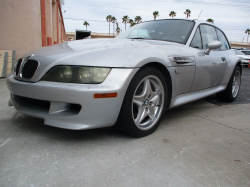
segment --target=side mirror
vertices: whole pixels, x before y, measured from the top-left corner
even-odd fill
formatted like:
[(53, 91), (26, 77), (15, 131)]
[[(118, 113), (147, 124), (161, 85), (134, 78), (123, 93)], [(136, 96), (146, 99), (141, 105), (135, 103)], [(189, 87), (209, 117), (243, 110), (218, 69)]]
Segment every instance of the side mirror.
[(212, 41), (207, 44), (207, 49), (203, 52), (207, 55), (209, 55), (210, 51), (213, 49), (217, 49), (221, 47), (222, 43), (219, 41)]

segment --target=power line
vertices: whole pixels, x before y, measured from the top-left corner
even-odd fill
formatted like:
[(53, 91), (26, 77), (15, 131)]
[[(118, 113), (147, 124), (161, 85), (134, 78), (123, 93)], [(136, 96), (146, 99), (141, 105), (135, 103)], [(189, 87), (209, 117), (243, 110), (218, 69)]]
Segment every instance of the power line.
[[(248, 4), (243, 4), (245, 5), (241, 4), (242, 5), (238, 4), (231, 4), (215, 3), (210, 3), (197, 1), (193, 1), (189, 0), (190, 1), (186, 0), (184, 1), (182, 0), (181, 2), (194, 4), (203, 4), (210, 5), (215, 6), (213, 5), (228, 6), (234, 6), (234, 7), (236, 6), (244, 8), (250, 8), (250, 5)], [(151, 0), (154, 1), (167, 2), (176, 3), (180, 3), (180, 1), (180, 0), (171, 1), (159, 0)]]
[[(145, 9), (137, 8), (125, 7), (109, 6), (92, 5), (79, 4), (71, 3), (67, 3), (65, 4), (76, 5), (85, 6), (98, 7), (103, 8), (101, 7), (109, 8), (113, 8), (117, 9), (117, 8), (121, 9), (138, 10), (155, 11), (156, 10), (150, 9)], [(230, 17), (228, 16), (235, 17), (250, 17), (248, 16), (231, 15), (228, 15), (226, 16), (222, 14), (214, 14), (212, 15), (217, 16)], [(164, 12), (168, 12), (170, 11), (162, 10), (158, 10)], [(204, 16), (204, 14), (207, 15), (211, 15), (207, 13), (203, 13)], [(160, 1), (162, 0), (153, 0), (156, 1)], [(167, 2), (168, 1), (161, 1), (163, 2)], [(200, 13), (195, 13), (198, 14)], [(174, 3), (176, 3), (175, 1)]]
[[(64, 18), (65, 21), (65, 19), (68, 20), (76, 20), (85, 21), (89, 21), (102, 22), (109, 23), (107, 21), (95, 20), (84, 19), (72, 18)], [(124, 23), (122, 22), (116, 22), (119, 23)]]

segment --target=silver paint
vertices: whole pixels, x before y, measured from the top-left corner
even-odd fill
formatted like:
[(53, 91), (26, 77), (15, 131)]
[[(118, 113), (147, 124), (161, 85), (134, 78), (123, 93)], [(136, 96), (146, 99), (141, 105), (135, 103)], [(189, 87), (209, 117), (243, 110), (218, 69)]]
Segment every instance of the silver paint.
[[(11, 97), (11, 101), (16, 109), (22, 113), (44, 119), (44, 123), (48, 125), (69, 129), (85, 129), (111, 126), (115, 123), (120, 111), (124, 96), (131, 81), (138, 70), (149, 63), (155, 63), (162, 64), (169, 73), (172, 83), (172, 95), (170, 107), (171, 108), (193, 101), (224, 90), (226, 88), (233, 71), (236, 65), (241, 60), (234, 54), (233, 50), (221, 51), (216, 51), (212, 50), (209, 55), (204, 54), (205, 49), (200, 49), (189, 47), (199, 23), (211, 25), (200, 20), (194, 20), (195, 25), (186, 44), (179, 44), (171, 42), (151, 40), (109, 39), (98, 39), (73, 41), (47, 47), (32, 51), (22, 56), (23, 59), (34, 53), (35, 55), (28, 58), (39, 61), (40, 65), (33, 77), (26, 82), (15, 79), (13, 74), (9, 74), (6, 80), (9, 91), (15, 95), (36, 99), (49, 101), (51, 104), (49, 111), (23, 104), (19, 99)], [(41, 81), (43, 77), (49, 70), (58, 65), (71, 65), (101, 67), (111, 67), (112, 70), (103, 83), (94, 85), (82, 84), (61, 83)], [(110, 93), (113, 92), (118, 92), (117, 98), (94, 99), (92, 94), (99, 93)], [(79, 113), (75, 113), (69, 109), (69, 104), (80, 104), (82, 108)], [(226, 60), (222, 60), (224, 56)]]

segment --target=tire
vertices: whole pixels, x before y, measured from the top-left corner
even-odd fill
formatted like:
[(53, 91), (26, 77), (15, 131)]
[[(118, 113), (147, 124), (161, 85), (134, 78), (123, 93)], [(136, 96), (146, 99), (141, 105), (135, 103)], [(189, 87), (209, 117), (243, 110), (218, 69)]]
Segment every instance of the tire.
[(225, 90), (221, 92), (216, 94), (217, 98), (223, 101), (229, 102), (233, 102), (237, 97), (238, 93), (240, 89), (241, 81), (241, 72), (239, 67), (237, 66), (236, 66), (233, 72), (229, 82), (227, 86), (226, 90)]
[(156, 130), (160, 123), (163, 115), (165, 111), (166, 104), (168, 99), (167, 89), (167, 85), (165, 80), (163, 76), (159, 70), (153, 67), (148, 66), (143, 68), (138, 71), (132, 80), (129, 86), (125, 95), (118, 119), (115, 126), (118, 130), (131, 136), (137, 138), (146, 136), (152, 133)]

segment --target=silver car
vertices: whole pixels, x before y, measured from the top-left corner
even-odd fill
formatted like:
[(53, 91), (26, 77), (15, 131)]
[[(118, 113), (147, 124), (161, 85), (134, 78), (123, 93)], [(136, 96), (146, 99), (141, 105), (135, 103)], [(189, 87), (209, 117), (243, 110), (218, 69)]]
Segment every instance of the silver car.
[(250, 56), (250, 50), (240, 50), (241, 52), (248, 56)]
[(244, 67), (248, 67), (250, 63), (250, 56), (248, 55), (246, 55), (242, 52), (238, 50), (234, 50), (235, 54), (241, 59), (242, 65)]
[(106, 127), (115, 125), (119, 130), (135, 137), (142, 137), (153, 133), (159, 125), (166, 109), (170, 109), (214, 94), (220, 99), (230, 102), (235, 100), (240, 89), (242, 68), (240, 59), (234, 53), (223, 31), (215, 26), (199, 20), (188, 20), (169, 19), (144, 22), (133, 27), (124, 32), (114, 39), (98, 39), (73, 41), (47, 47), (32, 51), (22, 56), (16, 63), (15, 71), (7, 76), (7, 85), (11, 95), (10, 101), (18, 112), (31, 116), (44, 119), (46, 125), (68, 129), (80, 130)]

